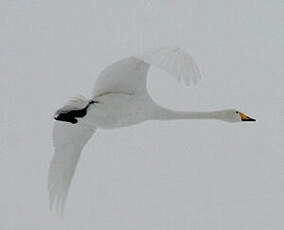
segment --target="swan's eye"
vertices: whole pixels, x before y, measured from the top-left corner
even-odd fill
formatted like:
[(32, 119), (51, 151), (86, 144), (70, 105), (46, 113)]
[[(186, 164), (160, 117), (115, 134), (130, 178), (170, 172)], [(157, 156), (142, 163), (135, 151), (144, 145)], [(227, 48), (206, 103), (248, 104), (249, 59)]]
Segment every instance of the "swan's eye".
[(240, 112), (236, 111), (236, 115), (237, 114)]

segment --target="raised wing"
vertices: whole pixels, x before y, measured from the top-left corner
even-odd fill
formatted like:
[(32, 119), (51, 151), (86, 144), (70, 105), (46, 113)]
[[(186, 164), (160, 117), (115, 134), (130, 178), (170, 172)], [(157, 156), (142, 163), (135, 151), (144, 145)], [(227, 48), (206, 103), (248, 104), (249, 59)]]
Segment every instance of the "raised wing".
[(95, 84), (93, 95), (95, 97), (108, 92), (115, 93), (135, 93), (146, 90), (146, 78), (148, 70), (150, 65), (144, 62), (137, 58), (133, 57), (129, 57), (114, 63), (106, 68), (99, 76)]
[(145, 62), (160, 68), (166, 71), (172, 75), (178, 82), (183, 81), (185, 85), (189, 85), (192, 83), (196, 84), (201, 78), (201, 74), (199, 69), (197, 65), (191, 56), (180, 48), (161, 48), (156, 50), (144, 53), (140, 55), (135, 56)]
[(95, 97), (107, 93), (136, 93), (146, 91), (146, 81), (147, 75), (150, 65), (156, 66), (170, 73), (177, 81), (183, 81), (186, 85), (190, 85), (190, 83), (196, 83), (201, 77), (200, 71), (191, 56), (184, 51), (178, 48), (160, 48), (146, 53), (123, 59), (107, 67), (99, 76), (95, 84), (93, 95)]
[(51, 210), (55, 209), (56, 213), (63, 214), (65, 203), (68, 193), (72, 178), (79, 160), (82, 149), (87, 142), (95, 131), (95, 128), (83, 125), (81, 123), (73, 124), (65, 122), (56, 121), (54, 125), (53, 132), (53, 142), (55, 150), (55, 153), (51, 162), (49, 170), (48, 181), (48, 187), (50, 203), (50, 208)]

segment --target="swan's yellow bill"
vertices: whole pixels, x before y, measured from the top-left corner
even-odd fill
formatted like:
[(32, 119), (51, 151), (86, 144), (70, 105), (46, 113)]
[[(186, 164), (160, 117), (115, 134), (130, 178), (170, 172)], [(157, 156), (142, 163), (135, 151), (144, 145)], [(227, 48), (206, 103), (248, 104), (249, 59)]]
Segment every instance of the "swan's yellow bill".
[(242, 121), (257, 121), (255, 119), (251, 118), (248, 116), (240, 112), (239, 113), (239, 114), (241, 118)]

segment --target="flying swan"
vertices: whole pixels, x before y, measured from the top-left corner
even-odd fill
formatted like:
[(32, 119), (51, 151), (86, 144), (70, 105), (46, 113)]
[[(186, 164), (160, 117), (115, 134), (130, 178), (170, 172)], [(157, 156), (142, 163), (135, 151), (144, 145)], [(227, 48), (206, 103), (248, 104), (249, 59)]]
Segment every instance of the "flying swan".
[(166, 120), (189, 119), (211, 119), (220, 120), (228, 122), (255, 121), (255, 120), (234, 109), (230, 109), (210, 112), (185, 112), (175, 111), (161, 107), (154, 102), (148, 93), (146, 85), (148, 71), (151, 65), (158, 67), (170, 73), (177, 81), (182, 81), (187, 85), (197, 82), (201, 77), (200, 71), (191, 56), (184, 51), (178, 48), (161, 48), (156, 50), (142, 54), (126, 58), (116, 62), (106, 68), (99, 76), (95, 84), (93, 92), (93, 97), (90, 101), (81, 96), (76, 97), (72, 99), (63, 107), (56, 111), (54, 117), (55, 121), (53, 131), (53, 141), (55, 152), (49, 168), (48, 182), (48, 186), (50, 205), (51, 210), (55, 209), (59, 213), (63, 214), (65, 203), (72, 178), (82, 150), (84, 146), (98, 128), (109, 129), (130, 126), (148, 120)]

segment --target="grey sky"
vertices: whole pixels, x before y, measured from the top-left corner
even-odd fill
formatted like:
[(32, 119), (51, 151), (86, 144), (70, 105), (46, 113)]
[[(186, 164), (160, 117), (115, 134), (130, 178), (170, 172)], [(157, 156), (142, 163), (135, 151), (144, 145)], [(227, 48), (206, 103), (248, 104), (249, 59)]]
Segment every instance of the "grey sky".
[[(3, 0), (0, 6), (0, 99), (1, 106), (0, 121), (0, 179), (1, 183), (0, 214), (0, 229), (10, 230), (23, 229), (59, 230), (66, 229), (154, 229), (173, 230), (182, 229), (279, 230), (284, 228), (284, 186), (283, 127), (284, 117), (283, 78), (284, 74), (283, 63), (283, 5), (282, 1), (184, 0), (177, 1), (147, 0), (78, 1), (72, 0), (51, 1), (35, 0)], [(108, 131), (98, 131), (85, 148), (74, 178), (68, 200), (64, 220), (49, 213), (46, 187), (48, 166), (53, 153), (51, 140), (52, 116), (55, 110), (70, 97), (79, 93), (90, 96), (94, 81), (101, 70), (112, 62), (140, 51), (166, 45), (180, 46), (192, 54), (204, 73), (204, 77), (198, 86), (187, 88), (179, 85), (164, 72), (157, 69), (150, 70), (149, 89), (155, 100), (164, 106), (179, 110), (211, 110), (225, 108), (235, 108), (257, 119), (256, 123), (232, 124), (215, 121), (196, 121), (148, 122), (132, 127)]]

